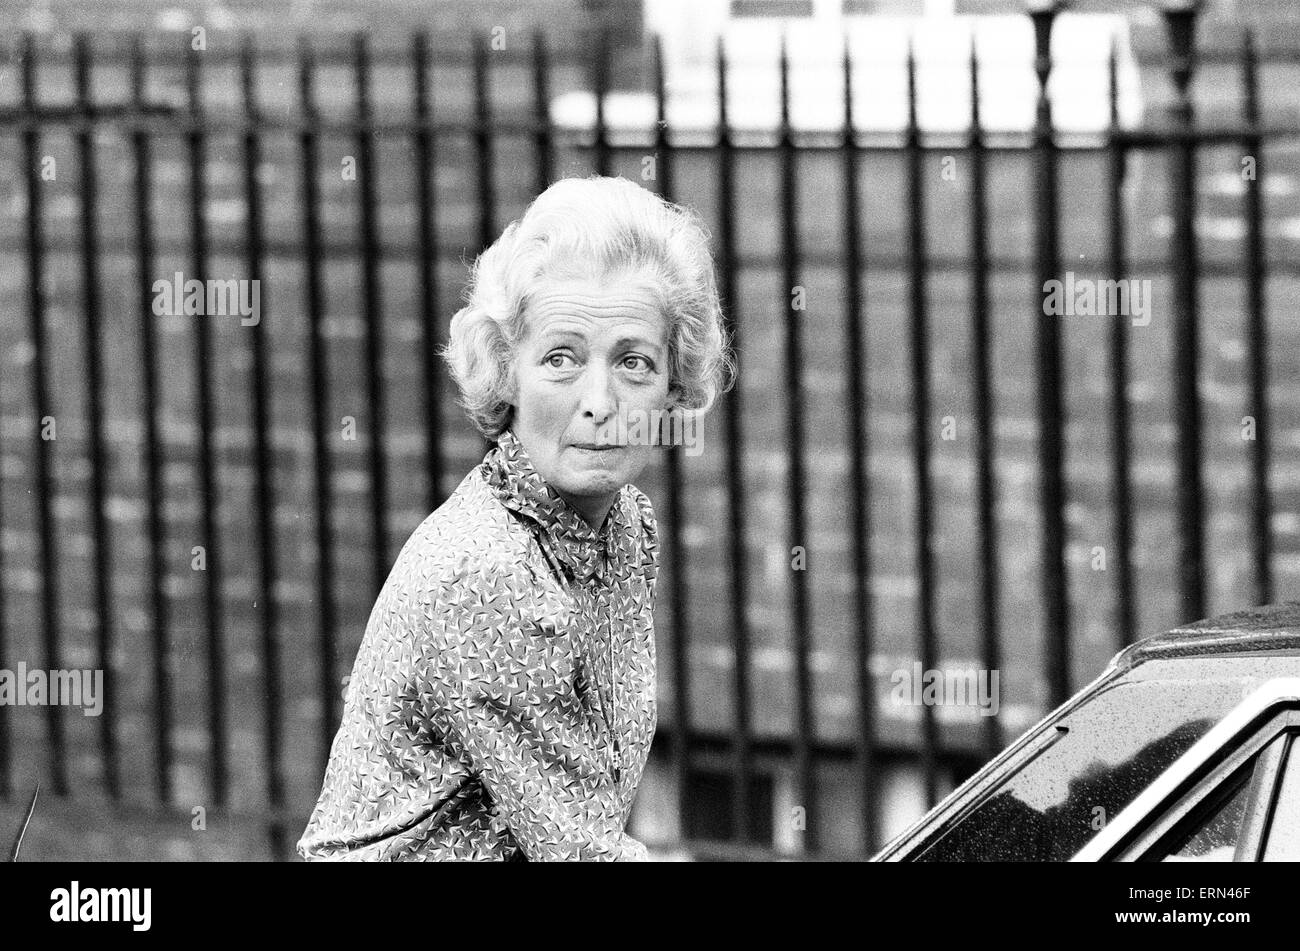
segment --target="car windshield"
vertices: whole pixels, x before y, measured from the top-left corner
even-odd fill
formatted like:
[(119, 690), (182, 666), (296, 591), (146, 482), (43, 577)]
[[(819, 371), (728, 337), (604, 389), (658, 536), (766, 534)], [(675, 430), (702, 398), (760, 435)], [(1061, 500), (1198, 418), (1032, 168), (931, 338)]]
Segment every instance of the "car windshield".
[(1048, 729), (1053, 733), (1039, 738), (1038, 752), (1018, 770), (985, 794), (975, 808), (922, 850), (916, 861), (1062, 861), (1070, 858), (1159, 775), (1243, 698), (1241, 681), (1175, 680), (1125, 681), (1108, 688)]

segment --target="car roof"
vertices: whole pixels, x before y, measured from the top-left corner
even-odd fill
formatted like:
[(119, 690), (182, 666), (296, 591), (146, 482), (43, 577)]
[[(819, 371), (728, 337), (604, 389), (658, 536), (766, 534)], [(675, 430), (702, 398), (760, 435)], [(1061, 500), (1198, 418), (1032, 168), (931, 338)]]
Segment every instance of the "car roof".
[(1121, 671), (1127, 671), (1149, 661), (1242, 654), (1276, 653), (1281, 654), (1300, 653), (1300, 600), (1233, 612), (1192, 623), (1134, 643), (1116, 655), (1111, 665)]

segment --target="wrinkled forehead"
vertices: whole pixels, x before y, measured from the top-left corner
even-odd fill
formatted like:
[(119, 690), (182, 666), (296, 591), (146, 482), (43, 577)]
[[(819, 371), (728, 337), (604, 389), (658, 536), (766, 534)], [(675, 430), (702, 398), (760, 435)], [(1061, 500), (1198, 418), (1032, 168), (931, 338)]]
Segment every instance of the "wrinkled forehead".
[(544, 327), (556, 323), (590, 324), (593, 320), (649, 325), (655, 334), (661, 333), (666, 343), (669, 331), (669, 311), (666, 290), (659, 279), (651, 272), (643, 269), (627, 268), (601, 272), (591, 268), (575, 268), (548, 272), (534, 282), (524, 297), (522, 311), (525, 337)]

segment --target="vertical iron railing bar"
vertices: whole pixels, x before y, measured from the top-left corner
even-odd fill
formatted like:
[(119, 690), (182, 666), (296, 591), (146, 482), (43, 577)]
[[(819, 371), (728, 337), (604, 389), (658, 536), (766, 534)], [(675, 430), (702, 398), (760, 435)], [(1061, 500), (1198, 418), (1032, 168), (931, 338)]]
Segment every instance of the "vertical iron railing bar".
[[(1201, 471), (1200, 338), (1197, 231), (1196, 226), (1196, 143), (1190, 138), (1181, 138), (1172, 144), (1169, 155), (1169, 177), (1173, 224), (1171, 247), (1173, 362), (1172, 400), (1176, 435), (1176, 490), (1178, 573), (1181, 622), (1191, 622), (1205, 617), (1204, 515), (1203, 476)], [(1195, 67), (1194, 37), (1196, 4), (1178, 3), (1163, 8), (1171, 49), (1170, 75), (1174, 89), (1172, 116), (1175, 129), (1187, 133), (1194, 131), (1194, 107), (1190, 87)]]
[[(986, 158), (980, 102), (979, 53), (976, 38), (972, 35), (969, 63), (971, 95), (970, 129), (968, 147), (970, 163), (970, 230), (973, 393), (976, 420), (974, 428), (978, 537), (979, 621), (982, 662), (985, 671), (1000, 671), (999, 600), (998, 528), (996, 514), (997, 485), (995, 472), (996, 418), (992, 375), (993, 331), (990, 314), (988, 246), (988, 208)], [(984, 752), (990, 759), (1003, 747), (998, 716), (982, 716)]]
[[(1111, 467), (1113, 522), (1115, 558), (1117, 650), (1133, 642), (1137, 635), (1134, 571), (1132, 561), (1133, 542), (1129, 386), (1129, 322), (1123, 315), (1113, 315), (1110, 328), (1110, 394), (1112, 418)], [(1128, 154), (1120, 138), (1118, 38), (1112, 40), (1108, 58), (1109, 135), (1107, 156), (1108, 266), (1110, 279), (1117, 282), (1123, 279), (1127, 263), (1127, 224), (1124, 200), (1124, 183), (1127, 172)]]
[[(202, 622), (207, 648), (211, 780), (214, 805), (225, 805), (228, 795), (229, 777), (225, 714), (227, 702), (224, 642), (224, 606), (222, 602), (223, 557), (217, 517), (215, 421), (218, 411), (217, 393), (213, 384), (213, 322), (202, 319), (195, 324), (195, 398), (199, 432), (197, 468), (201, 500), (201, 529), (204, 557), (204, 608)], [(185, 77), (189, 126), (186, 138), (189, 182), (192, 279), (206, 281), (209, 267), (208, 204), (206, 176), (207, 156), (200, 52), (189, 46), (187, 51)], [(169, 802), (171, 753), (165, 746), (159, 752), (160, 799)]]
[(256, 85), (256, 55), (251, 37), (246, 37), (240, 47), (240, 78), (243, 111), (246, 122), (242, 151), (245, 216), (245, 262), (249, 281), (259, 289), (256, 322), (246, 328), (250, 331), (254, 470), (255, 539), (258, 565), (256, 609), (263, 678), (264, 769), (270, 817), (268, 824), (269, 846), (273, 860), (284, 858), (287, 843), (284, 817), (283, 710), (279, 637), (279, 615), (276, 589), (275, 464), (270, 430), (272, 422), (269, 390), (270, 363), (267, 356), (269, 328), (267, 296), (261, 294), (265, 255), (263, 227), (264, 204), (261, 185), (262, 146)]
[[(156, 257), (152, 210), (153, 176), (150, 133), (139, 126), (131, 132), (133, 162), (135, 170), (134, 193), (136, 242), (136, 265), (140, 308), (141, 414), (144, 420), (146, 505), (145, 509), (148, 576), (149, 623), (152, 643), (153, 712), (156, 750), (168, 750), (171, 742), (171, 689), (168, 659), (171, 622), (170, 604), (164, 590), (166, 534), (164, 512), (163, 472), (166, 460), (157, 418), (163, 404), (157, 362), (157, 327), (153, 318), (153, 288)], [(146, 98), (147, 62), (141, 37), (134, 38), (130, 69), (133, 106), (142, 109)], [(160, 775), (159, 790), (165, 785)]]
[(317, 605), (319, 684), (321, 707), (318, 740), (322, 768), (326, 765), (339, 717), (339, 683), (336, 673), (336, 628), (334, 531), (332, 521), (334, 496), (328, 419), (329, 391), (327, 308), (321, 262), (320, 191), (318, 181), (319, 146), (317, 128), (318, 109), (315, 98), (316, 55), (306, 37), (299, 40), (298, 87), (299, 107), (307, 120), (299, 136), (300, 200), (303, 216), (303, 258), (309, 384), (312, 392), (311, 420), (313, 481), (316, 492), (313, 517), (316, 556), (314, 586)]
[[(32, 34), (22, 34), (20, 75), (22, 107), (28, 122), (22, 133), (26, 208), (26, 227), (29, 336), (33, 350), (31, 381), (36, 429), (34, 464), (35, 501), (38, 526), (38, 546), (36, 565), (41, 587), (43, 651), (49, 669), (61, 669), (60, 631), (62, 623), (55, 556), (53, 497), (56, 486), (52, 469), (54, 440), (44, 438), (45, 418), (54, 418), (49, 379), (51, 370), (47, 334), (47, 301), (44, 283), (45, 266), (44, 209), (40, 180), (41, 156), (41, 136), (35, 116), (39, 107), (36, 89), (36, 48)], [(47, 703), (45, 713), (52, 790), (56, 796), (67, 796), (67, 754), (61, 706)]]
[(1052, 72), (1051, 33), (1060, 4), (1054, 0), (1035, 6), (1031, 15), (1035, 31), (1034, 67), (1039, 85), (1032, 145), (1035, 159), (1035, 253), (1037, 320), (1036, 356), (1038, 367), (1040, 501), (1042, 525), (1042, 575), (1045, 636), (1044, 667), (1048, 706), (1055, 708), (1070, 696), (1069, 601), (1064, 513), (1065, 497), (1063, 438), (1065, 418), (1059, 317), (1048, 314), (1041, 295), (1049, 281), (1057, 280), (1060, 267), (1059, 172), (1049, 80)]
[(114, 621), (112, 609), (112, 546), (106, 505), (107, 441), (103, 407), (104, 376), (102, 358), (101, 312), (102, 308), (98, 212), (98, 171), (96, 167), (95, 129), (92, 117), (92, 90), (93, 52), (88, 34), (79, 32), (74, 38), (73, 50), (76, 108), (80, 115), (75, 134), (80, 179), (79, 186), (81, 290), (87, 436), (91, 578), (96, 657), (105, 677), (103, 705), (98, 724), (106, 794), (114, 801), (121, 797), (116, 734), (116, 679), (113, 674)]
[(810, 664), (813, 636), (807, 561), (809, 542), (804, 494), (805, 474), (805, 449), (803, 389), (803, 343), (799, 315), (808, 311), (795, 309), (792, 301), (801, 280), (800, 249), (798, 239), (797, 157), (790, 115), (790, 66), (786, 36), (782, 34), (780, 52), (780, 124), (778, 133), (779, 189), (783, 275), (784, 348), (787, 437), (786, 446), (789, 517), (789, 547), (793, 562), (796, 550), (804, 556), (800, 564), (792, 565), (791, 586), (796, 710), (794, 760), (798, 805), (803, 808), (803, 851), (814, 852), (819, 848), (817, 799), (812, 745), (816, 728), (812, 703), (813, 689)]
[(743, 401), (741, 366), (743, 362), (743, 339), (739, 315), (735, 218), (736, 214), (735, 145), (730, 124), (728, 62), (725, 40), (720, 35), (714, 48), (719, 108), (717, 140), (718, 174), (718, 270), (721, 276), (721, 295), (727, 333), (733, 348), (738, 382), (723, 402), (723, 425), (726, 436), (726, 469), (728, 489), (729, 548), (734, 682), (733, 709), (734, 724), (732, 809), (736, 841), (745, 845), (751, 840), (749, 792), (753, 774), (752, 726), (748, 603), (747, 514), (744, 496)]
[[(1247, 329), (1247, 361), (1250, 378), (1250, 403), (1255, 419), (1255, 434), (1251, 454), (1252, 497), (1251, 528), (1253, 546), (1254, 604), (1272, 604), (1274, 593), (1272, 562), (1272, 499), (1269, 475), (1271, 448), (1271, 418), (1268, 394), (1268, 331), (1266, 310), (1267, 250), (1265, 242), (1262, 179), (1264, 173), (1263, 140), (1257, 133), (1243, 140), (1243, 150), (1253, 162), (1252, 174), (1246, 177), (1245, 210), (1247, 229), (1245, 252)], [(1247, 27), (1242, 40), (1243, 118), (1249, 127), (1256, 128), (1260, 121), (1258, 59), (1253, 31)]]
[[(912, 465), (916, 492), (916, 567), (918, 578), (918, 628), (920, 661), (924, 670), (936, 670), (938, 650), (935, 610), (936, 583), (930, 469), (930, 372), (928, 319), (928, 269), (926, 264), (925, 203), (917, 93), (917, 63), (913, 36), (909, 37), (906, 57), (907, 115), (904, 150), (907, 206), (910, 377), (913, 399)], [(926, 808), (937, 803), (939, 790), (938, 771), (939, 742), (937, 719), (932, 705), (921, 706), (921, 762)]]
[(849, 33), (844, 34), (842, 66), (844, 88), (843, 147), (844, 284), (846, 292), (845, 321), (849, 483), (849, 529), (851, 538), (852, 610), (855, 679), (854, 684), (857, 717), (856, 768), (861, 786), (862, 850), (872, 854), (879, 846), (881, 785), (876, 766), (875, 684), (871, 665), (874, 640), (874, 618), (871, 588), (871, 557), (869, 393), (866, 383), (868, 364), (863, 338), (866, 291), (864, 274), (862, 206), (860, 185), (861, 157), (854, 126), (854, 66)]

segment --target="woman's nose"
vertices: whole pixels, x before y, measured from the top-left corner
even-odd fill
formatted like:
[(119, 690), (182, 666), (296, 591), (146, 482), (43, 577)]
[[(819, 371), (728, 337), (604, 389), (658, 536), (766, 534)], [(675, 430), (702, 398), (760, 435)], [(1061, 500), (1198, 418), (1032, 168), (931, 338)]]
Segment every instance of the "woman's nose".
[(612, 385), (612, 376), (604, 368), (592, 367), (585, 376), (582, 386), (581, 409), (583, 416), (592, 419), (597, 426), (602, 425), (615, 413), (617, 402)]

